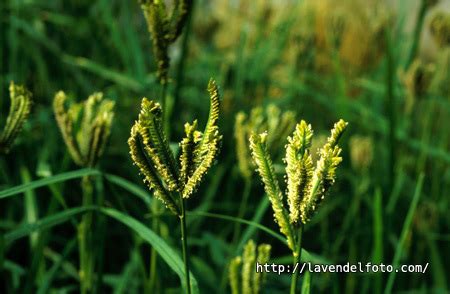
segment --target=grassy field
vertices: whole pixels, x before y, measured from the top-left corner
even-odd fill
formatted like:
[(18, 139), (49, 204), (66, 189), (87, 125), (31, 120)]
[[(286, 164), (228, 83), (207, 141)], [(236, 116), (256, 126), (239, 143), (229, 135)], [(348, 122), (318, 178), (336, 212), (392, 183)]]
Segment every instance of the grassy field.
[[(449, 293), (450, 263), (450, 131), (450, 4), (446, 1), (321, 0), (317, 1), (204, 1), (166, 1), (167, 18), (160, 22), (161, 10), (143, 12), (142, 7), (157, 5), (153, 1), (119, 0), (1, 0), (0, 11), (0, 293), (183, 293), (290, 293)], [(380, 272), (348, 273), (256, 274), (255, 260), (290, 266), (297, 259), (314, 264), (371, 264), (427, 266), (425, 273)], [(10, 116), (10, 82), (26, 87), (33, 95), (30, 113), (25, 121), (15, 109)], [(334, 142), (326, 141), (334, 124), (341, 119), (348, 123), (333, 154)], [(302, 189), (301, 176), (312, 156), (311, 181)], [(305, 137), (308, 132), (301, 120), (311, 124), (314, 134), (311, 140)], [(282, 204), (283, 216), (273, 212), (274, 201)], [(90, 97), (90, 102), (69, 107), (65, 99), (78, 103)], [(289, 158), (284, 147), (288, 144), (296, 155)], [(318, 182), (319, 192), (310, 191), (315, 178)], [(283, 217), (289, 220), (283, 232)]]

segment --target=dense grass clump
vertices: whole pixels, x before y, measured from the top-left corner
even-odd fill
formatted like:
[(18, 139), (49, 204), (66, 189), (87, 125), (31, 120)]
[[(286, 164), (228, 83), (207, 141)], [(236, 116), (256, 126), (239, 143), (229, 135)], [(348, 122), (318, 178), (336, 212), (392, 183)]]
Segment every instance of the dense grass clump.
[[(450, 24), (449, 1), (313, 0), (298, 1), (84, 0), (20, 1), (0, 1), (0, 293), (311, 293), (322, 292), (367, 293), (448, 293), (450, 163)], [(313, 265), (354, 264), (415, 265), (422, 273), (385, 272), (343, 273), (256, 273), (256, 262), (294, 267), (297, 262), (309, 262)], [(75, 97), (89, 97), (78, 103)]]

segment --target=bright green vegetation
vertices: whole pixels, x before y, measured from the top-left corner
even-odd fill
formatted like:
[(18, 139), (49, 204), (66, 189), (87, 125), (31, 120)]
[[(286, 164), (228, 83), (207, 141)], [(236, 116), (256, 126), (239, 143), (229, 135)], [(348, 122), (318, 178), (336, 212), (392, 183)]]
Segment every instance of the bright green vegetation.
[[(450, 187), (450, 14), (433, 1), (424, 0), (383, 2), (378, 0), (261, 1), (43, 0), (0, 0), (0, 293), (289, 293), (445, 293), (449, 291)], [(368, 263), (428, 265), (426, 273), (282, 274), (255, 274), (254, 261), (291, 265), (297, 261), (325, 264)]]

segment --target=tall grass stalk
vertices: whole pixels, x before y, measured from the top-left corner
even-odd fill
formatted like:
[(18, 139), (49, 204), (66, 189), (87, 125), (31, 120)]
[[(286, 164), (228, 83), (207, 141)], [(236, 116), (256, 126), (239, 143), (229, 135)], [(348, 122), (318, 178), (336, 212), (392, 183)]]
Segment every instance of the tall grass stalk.
[[(89, 211), (84, 214), (78, 227), (79, 256), (80, 260), (80, 274), (81, 294), (92, 293), (93, 286), (94, 264), (94, 259), (92, 255), (93, 251), (93, 232), (91, 227), (93, 222), (93, 212)], [(93, 205), (93, 187), (92, 178), (88, 176), (84, 176), (81, 181), (82, 193), (82, 200), (83, 206), (89, 206)]]
[(291, 281), (290, 294), (295, 294), (298, 282), (299, 270), (297, 263), (301, 262), (301, 252), (303, 228), (303, 224), (300, 224), (298, 231), (296, 248), (294, 253), (293, 262), (293, 269), (298, 269), (293, 273)]
[(180, 97), (180, 91), (183, 86), (184, 80), (185, 70), (185, 66), (187, 59), (189, 51), (189, 42), (191, 38), (192, 21), (196, 4), (195, 6), (195, 1), (192, 1), (191, 8), (187, 13), (187, 18), (184, 31), (182, 38), (181, 45), (181, 52), (179, 61), (176, 68), (174, 90), (173, 94), (174, 98), (174, 107), (176, 107), (179, 101)]
[[(146, 293), (151, 293), (155, 290), (157, 277), (157, 253), (154, 247), (151, 247), (149, 272), (148, 287)], [(159, 228), (159, 210), (160, 206), (158, 201), (152, 201), (151, 206), (151, 212), (154, 217), (152, 217), (152, 221), (151, 225), (154, 232), (158, 232)]]
[(387, 183), (387, 187), (392, 187), (394, 178), (396, 163), (396, 153), (397, 143), (396, 139), (397, 117), (396, 104), (394, 90), (395, 76), (395, 72), (394, 55), (392, 43), (393, 42), (391, 32), (388, 27), (385, 31), (386, 46), (387, 50), (386, 55), (386, 108), (388, 116), (389, 124), (389, 133), (388, 137), (389, 147), (388, 175), (387, 178), (389, 182)]
[[(149, 271), (149, 275), (147, 285), (146, 293), (152, 293), (152, 291), (155, 291), (157, 277), (157, 273), (156, 269), (157, 265), (157, 254), (156, 250), (152, 247), (150, 252)], [(170, 137), (170, 123), (168, 119), (164, 119), (165, 112), (167, 105), (167, 83), (161, 83), (161, 103), (162, 115), (163, 127), (166, 134)], [(157, 232), (159, 229), (159, 219), (158, 215), (160, 206), (158, 202), (153, 201), (150, 209), (151, 213), (155, 215), (152, 219), (151, 226), (153, 231)]]
[(180, 219), (181, 230), (182, 252), (184, 261), (185, 279), (184, 284), (187, 293), (191, 293), (191, 285), (190, 280), (186, 217), (186, 199), (196, 192), (199, 185), (212, 165), (219, 151), (219, 145), (222, 139), (217, 124), (219, 116), (220, 100), (218, 86), (212, 78), (207, 86), (210, 97), (210, 111), (207, 123), (203, 132), (197, 130), (198, 124), (196, 119), (192, 124), (184, 124), (186, 136), (180, 143), (180, 158), (176, 159), (169, 145), (169, 139), (164, 130), (161, 105), (146, 98), (142, 99), (140, 116), (131, 129), (131, 135), (128, 141), (131, 158), (145, 177), (144, 181), (153, 192), (156, 198), (163, 202), (168, 209)]
[(181, 212), (180, 217), (179, 215), (181, 226), (181, 231), (182, 251), (184, 264), (185, 274), (185, 281), (187, 293), (190, 294), (191, 292), (190, 276), (189, 267), (189, 263), (188, 244), (187, 239), (188, 237), (186, 223), (186, 201), (180, 194)]
[(416, 57), (421, 37), (421, 34), (424, 21), (428, 5), (429, 0), (421, 0), (420, 2), (420, 6), (415, 25), (413, 33), (413, 39), (410, 51), (404, 68), (408, 68), (412, 63)]
[[(251, 192), (252, 184), (252, 179), (246, 177), (245, 180), (243, 193), (242, 200), (240, 204), (237, 217), (239, 218), (243, 218), (247, 209), (248, 201)], [(238, 244), (235, 242), (237, 242), (240, 235), (241, 229), (241, 224), (239, 223), (235, 223), (234, 231), (232, 240), (232, 244), (237, 247)]]
[[(392, 264), (394, 268), (398, 268), (402, 256), (404, 251), (404, 247), (407, 240), (408, 234), (410, 231), (413, 220), (414, 214), (416, 210), (422, 191), (425, 176), (423, 172), (419, 175), (413, 196), (407, 213), (397, 245), (393, 259)], [(388, 294), (392, 293), (396, 275), (396, 271), (394, 270), (389, 274), (385, 289), (383, 294)]]

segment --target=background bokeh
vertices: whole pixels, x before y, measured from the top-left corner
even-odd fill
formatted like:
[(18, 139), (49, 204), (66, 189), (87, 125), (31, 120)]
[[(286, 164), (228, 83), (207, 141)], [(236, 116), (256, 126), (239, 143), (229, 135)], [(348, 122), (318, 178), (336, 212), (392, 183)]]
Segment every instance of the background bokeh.
[[(259, 178), (255, 174), (246, 179), (238, 166), (234, 129), (236, 113), (274, 104), (282, 111), (295, 111), (297, 120), (304, 119), (312, 125), (318, 143), (340, 117), (350, 123), (341, 143), (344, 161), (337, 171), (337, 182), (318, 213), (305, 228), (303, 247), (311, 254), (306, 258), (317, 263), (366, 262), (392, 264), (394, 255), (400, 251), (400, 264), (430, 264), (427, 273), (397, 273), (393, 290), (400, 293), (447, 293), (449, 276), (450, 98), (450, 1), (364, 0), (274, 1), (195, 1), (192, 18), (183, 34), (170, 49), (171, 64), (167, 106), (171, 142), (181, 141), (184, 123), (197, 118), (203, 126), (210, 108), (206, 87), (210, 77), (214, 77), (220, 86), (222, 97), (220, 128), (224, 137), (220, 156), (197, 193), (189, 200), (188, 211), (212, 213), (248, 219), (278, 231)], [(78, 102), (97, 90), (117, 103), (110, 141), (97, 169), (119, 176), (146, 190), (137, 169), (130, 160), (127, 141), (131, 127), (138, 114), (141, 97), (159, 100), (160, 86), (156, 79), (156, 68), (146, 23), (137, 1), (97, 0), (2, 0), (0, 6), (0, 98), (0, 124), (4, 124), (9, 105), (8, 86), (10, 81), (25, 85), (33, 93), (34, 104), (32, 113), (10, 154), (0, 158), (0, 190), (75, 169), (56, 125), (51, 104), (56, 91), (63, 90)], [(252, 226), (238, 225), (233, 220), (197, 216), (188, 221), (192, 270), (204, 292), (229, 292), (226, 269), (231, 258), (241, 253), (243, 243), (249, 238), (272, 245), (272, 262), (291, 263), (290, 250), (278, 240)], [(141, 293), (147, 276), (150, 247), (121, 224), (109, 219), (103, 242), (103, 293)], [(33, 237), (21, 239), (5, 247), (6, 266), (0, 279), (12, 293), (38, 288), (67, 243), (76, 238), (73, 225), (66, 223), (50, 229), (37, 249), (32, 241)], [(0, 229), (4, 232), (64, 209), (56, 199), (63, 197), (70, 208), (81, 205), (79, 181), (71, 180), (29, 192), (27, 197), (0, 198)], [(321, 273), (312, 275), (312, 292), (382, 293), (389, 274), (339, 274)], [(107, 206), (116, 208), (150, 225), (154, 211), (130, 193), (99, 178), (97, 183)], [(54, 276), (49, 293), (77, 293), (77, 250), (72, 250), (65, 258), (60, 269)], [(157, 233), (178, 251), (180, 231), (176, 219), (165, 215), (162, 206), (157, 213), (163, 213)], [(154, 292), (178, 292), (178, 277), (160, 260), (157, 265), (158, 281)], [(290, 275), (269, 274), (262, 293), (285, 293), (289, 286)], [(282, 179), (283, 141), (275, 161)], [(244, 187), (248, 181), (249, 197), (241, 216)], [(398, 246), (402, 231), (407, 235), (405, 244)], [(417, 207), (412, 206), (414, 193), (420, 196)], [(412, 213), (411, 226), (405, 226), (408, 212)]]

